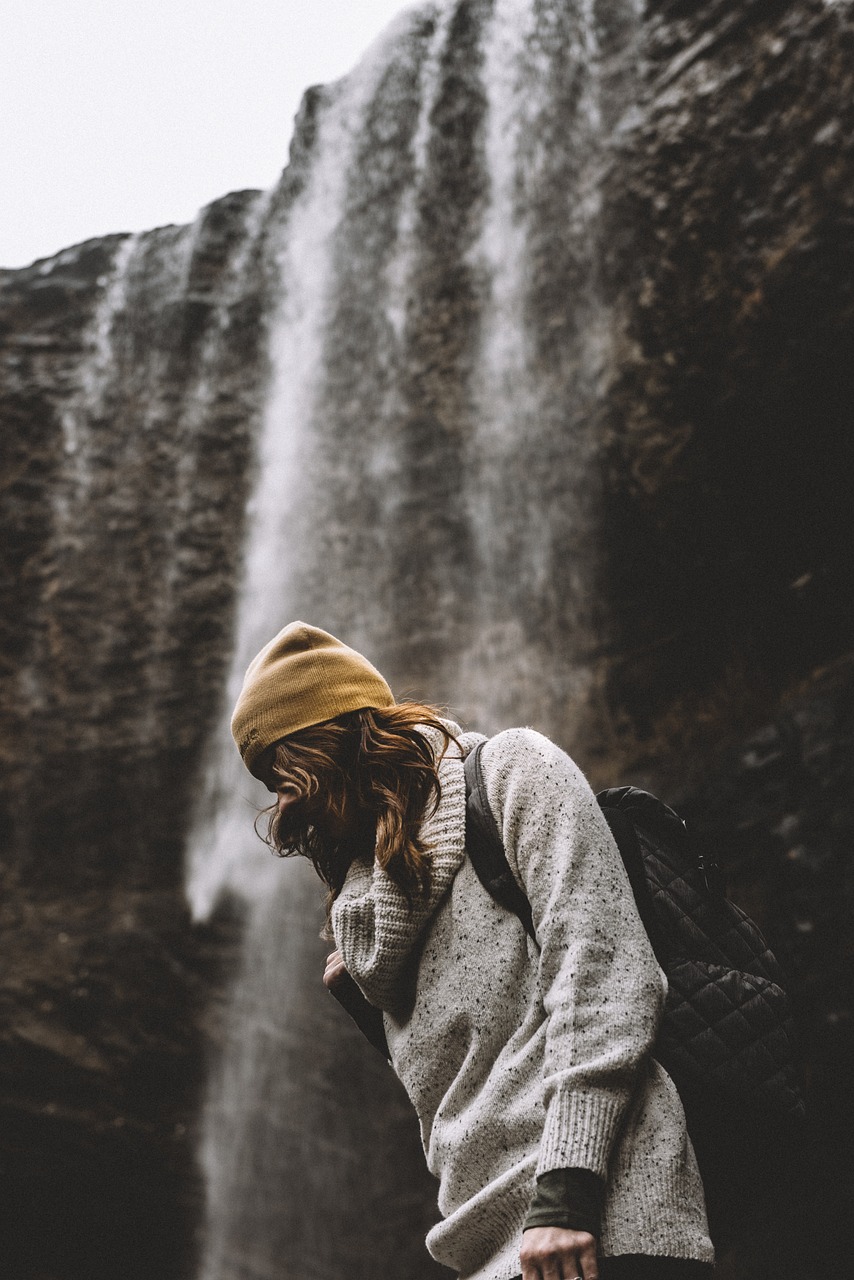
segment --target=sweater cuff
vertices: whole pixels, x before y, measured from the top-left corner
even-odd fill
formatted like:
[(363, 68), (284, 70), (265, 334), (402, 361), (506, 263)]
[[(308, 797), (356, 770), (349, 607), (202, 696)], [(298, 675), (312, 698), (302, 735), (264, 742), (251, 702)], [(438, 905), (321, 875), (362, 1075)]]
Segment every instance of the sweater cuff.
[(553, 1227), (586, 1232), (598, 1239), (601, 1234), (602, 1203), (604, 1196), (604, 1181), (589, 1169), (577, 1168), (551, 1170), (538, 1177), (535, 1191), (523, 1230), (535, 1227)]
[(623, 1111), (624, 1100), (621, 1095), (602, 1090), (573, 1090), (565, 1092), (559, 1090), (553, 1096), (548, 1107), (537, 1167), (537, 1177), (551, 1169), (580, 1168), (589, 1169), (605, 1178), (610, 1154), (617, 1127)]

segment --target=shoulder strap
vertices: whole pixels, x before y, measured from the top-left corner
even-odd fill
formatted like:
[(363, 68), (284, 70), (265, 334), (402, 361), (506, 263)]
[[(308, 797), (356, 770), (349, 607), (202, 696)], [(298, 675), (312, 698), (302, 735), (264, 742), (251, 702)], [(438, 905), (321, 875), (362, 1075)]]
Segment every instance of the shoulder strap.
[[(513, 875), (506, 857), (501, 835), (488, 801), (480, 757), (484, 742), (479, 742), (464, 760), (466, 784), (466, 847), (474, 869), (484, 887), (496, 901), (518, 916), (530, 937), (536, 940), (530, 903)], [(639, 914), (659, 963), (664, 967), (668, 958), (668, 947), (658, 923), (654, 905), (647, 881), (638, 834), (632, 819), (619, 805), (622, 791), (601, 792), (597, 798), (613, 835), (628, 875)]]
[(488, 801), (480, 757), (484, 742), (479, 742), (467, 755), (464, 762), (466, 786), (466, 847), (474, 869), (485, 889), (495, 900), (518, 916), (530, 937), (535, 940), (535, 934), (530, 903), (514, 877), (507, 860), (501, 835)]

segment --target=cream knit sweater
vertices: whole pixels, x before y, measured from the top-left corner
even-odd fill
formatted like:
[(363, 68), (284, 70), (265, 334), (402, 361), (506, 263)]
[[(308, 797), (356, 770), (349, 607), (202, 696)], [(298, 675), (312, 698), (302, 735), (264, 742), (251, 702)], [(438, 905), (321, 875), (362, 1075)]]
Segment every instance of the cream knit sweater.
[[(607, 1178), (600, 1248), (604, 1254), (639, 1253), (712, 1261), (702, 1189), (678, 1094), (666, 1073), (650, 1056), (667, 988), (636, 910), (622, 861), (589, 785), (567, 754), (533, 730), (513, 729), (492, 738), (481, 753), (485, 782), (511, 867), (531, 902), (538, 946), (530, 940), (517, 917), (496, 904), (482, 887), (465, 853), (465, 789), (462, 760), (454, 745), (440, 763), (441, 803), (421, 832), (432, 853), (433, 879), (429, 897), (409, 910), (401, 894), (375, 864), (355, 863), (333, 908), (333, 931), (347, 967), (370, 1002), (382, 1008), (392, 1062), (416, 1109), (429, 1168), (438, 1179), (441, 1220), (426, 1239), (432, 1256), (467, 1280), (509, 1280), (518, 1275), (521, 1232), (538, 1172), (582, 1166)], [(466, 754), (479, 738), (452, 726)]]

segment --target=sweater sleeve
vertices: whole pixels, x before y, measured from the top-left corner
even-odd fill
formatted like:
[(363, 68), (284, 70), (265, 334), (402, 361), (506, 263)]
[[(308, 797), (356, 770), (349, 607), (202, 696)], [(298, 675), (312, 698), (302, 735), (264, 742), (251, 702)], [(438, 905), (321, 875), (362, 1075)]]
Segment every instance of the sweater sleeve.
[(587, 1169), (605, 1179), (610, 1152), (639, 1071), (656, 1038), (667, 985), (637, 912), (629, 880), (611, 833), (585, 777), (564, 752), (534, 730), (516, 729), (495, 736), (484, 748), (482, 760), (489, 802), (501, 828), (508, 860), (531, 904), (538, 947), (538, 993), (546, 1018), (542, 1093), (544, 1121), (536, 1175), (555, 1169)]

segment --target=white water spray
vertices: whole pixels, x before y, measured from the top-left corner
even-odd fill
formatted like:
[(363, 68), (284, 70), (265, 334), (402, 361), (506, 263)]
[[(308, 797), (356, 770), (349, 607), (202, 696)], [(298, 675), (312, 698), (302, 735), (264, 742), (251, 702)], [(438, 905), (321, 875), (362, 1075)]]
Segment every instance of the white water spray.
[(316, 161), (307, 185), (288, 217), (276, 258), (283, 296), (272, 329), (271, 352), (274, 374), (258, 450), (257, 485), (247, 511), (249, 526), (232, 659), (223, 708), (205, 773), (206, 785), (190, 840), (188, 894), (195, 918), (206, 917), (222, 891), (228, 889), (251, 901), (263, 900), (274, 888), (283, 869), (265, 854), (252, 828), (253, 811), (267, 803), (266, 792), (248, 776), (236, 752), (229, 730), (230, 715), (251, 658), (290, 618), (289, 613), (295, 548), (291, 540), (292, 512), (304, 482), (302, 467), (311, 445), (307, 435), (318, 391), (332, 259), (331, 241), (342, 214), (350, 157), (362, 117), (383, 67), (385, 45), (396, 37), (394, 28), (376, 44), (351, 76), (335, 86), (320, 125)]

